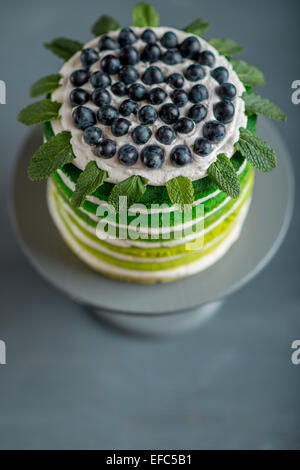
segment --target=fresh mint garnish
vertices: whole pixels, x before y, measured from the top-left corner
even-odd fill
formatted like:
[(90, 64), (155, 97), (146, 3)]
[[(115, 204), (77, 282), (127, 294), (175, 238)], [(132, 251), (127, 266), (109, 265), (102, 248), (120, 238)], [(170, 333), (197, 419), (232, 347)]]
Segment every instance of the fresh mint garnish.
[(268, 172), (272, 170), (276, 167), (277, 162), (275, 153), (265, 141), (257, 137), (253, 136), (249, 130), (240, 127), (240, 137), (238, 141), (235, 146), (238, 151), (248, 160), (252, 163), (253, 166), (259, 170), (264, 172)]
[(275, 104), (266, 98), (264, 98), (257, 94), (253, 93), (249, 94), (244, 92), (242, 98), (244, 99), (246, 108), (246, 113), (249, 115), (258, 114), (262, 114), (267, 117), (274, 120), (282, 121), (286, 121), (287, 117), (285, 113)]
[(235, 72), (236, 72), (240, 79), (245, 85), (250, 86), (261, 86), (265, 85), (265, 79), (263, 74), (257, 67), (253, 66), (242, 60), (231, 60), (231, 63)]
[(70, 59), (75, 53), (83, 48), (83, 44), (81, 42), (62, 37), (55, 39), (51, 42), (49, 43), (45, 43), (44, 46), (51, 51), (56, 55), (66, 61)]
[(205, 20), (201, 18), (199, 18), (185, 28), (184, 29), (185, 32), (194, 34), (199, 36), (203, 36), (204, 33), (207, 32), (210, 27), (210, 24)]
[(83, 202), (87, 195), (91, 194), (99, 187), (103, 184), (105, 179), (108, 177), (108, 173), (106, 171), (99, 169), (95, 161), (90, 161), (80, 175), (77, 181), (75, 190), (71, 198), (71, 204), (75, 207), (79, 207)]
[(219, 188), (233, 198), (237, 198), (240, 193), (240, 185), (238, 177), (232, 164), (229, 158), (224, 154), (219, 154), (217, 157), (217, 161), (211, 164), (208, 169), (207, 172), (211, 179), (216, 183)]
[(30, 91), (30, 97), (37, 97), (46, 94), (51, 93), (57, 89), (60, 85), (59, 82), (62, 77), (60, 74), (53, 74), (47, 76), (40, 79), (31, 86)]
[(24, 124), (29, 126), (38, 124), (53, 120), (59, 119), (60, 117), (58, 113), (61, 106), (61, 103), (53, 101), (49, 99), (45, 99), (32, 104), (26, 107), (19, 113), (18, 117), (18, 121)]
[(147, 179), (137, 175), (134, 175), (115, 185), (112, 190), (107, 201), (114, 206), (116, 210), (119, 210), (119, 197), (123, 196), (127, 196), (127, 204), (128, 208), (133, 204), (139, 201), (146, 190), (146, 186), (148, 182)]
[(96, 37), (109, 32), (112, 31), (119, 29), (120, 27), (119, 23), (111, 17), (106, 15), (102, 15), (93, 26), (92, 28), (92, 32)]
[(218, 39), (219, 38), (214, 38), (208, 41), (221, 55), (228, 56), (230, 56), (240, 54), (244, 51), (244, 48), (240, 45), (234, 41), (228, 38)]
[(159, 16), (155, 9), (152, 5), (143, 2), (139, 2), (141, 3), (136, 4), (133, 9), (133, 25), (137, 27), (157, 27), (159, 24)]
[(172, 203), (177, 206), (183, 211), (185, 204), (193, 204), (194, 200), (194, 190), (193, 185), (190, 179), (182, 176), (179, 176), (174, 178), (167, 181), (166, 186), (169, 198)]

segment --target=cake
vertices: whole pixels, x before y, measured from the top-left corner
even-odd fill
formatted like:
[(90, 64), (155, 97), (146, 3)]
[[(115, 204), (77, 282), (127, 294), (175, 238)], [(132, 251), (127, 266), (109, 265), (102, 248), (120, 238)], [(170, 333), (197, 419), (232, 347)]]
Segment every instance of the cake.
[(250, 206), (254, 180), (254, 169), (269, 171), (276, 167), (276, 155), (267, 143), (256, 136), (257, 113), (274, 119), (285, 120), (285, 115), (275, 104), (255, 93), (252, 87), (264, 84), (264, 76), (258, 69), (241, 60), (232, 60), (232, 55), (242, 52), (241, 46), (228, 39), (203, 39), (209, 24), (200, 18), (183, 30), (158, 26), (158, 15), (152, 6), (142, 3), (134, 7), (132, 27), (122, 27), (112, 18), (104, 16), (93, 27), (95, 38), (84, 45), (61, 37), (45, 46), (66, 61), (59, 73), (42, 78), (31, 87), (31, 97), (46, 94), (46, 98), (28, 106), (19, 115), (19, 121), (28, 125), (43, 123), (44, 143), (33, 156), (27, 173), (32, 180), (47, 178), (47, 198), (50, 214), (63, 239), (77, 257), (92, 268), (109, 277), (136, 282), (167, 282), (198, 273), (220, 260), (239, 237)]

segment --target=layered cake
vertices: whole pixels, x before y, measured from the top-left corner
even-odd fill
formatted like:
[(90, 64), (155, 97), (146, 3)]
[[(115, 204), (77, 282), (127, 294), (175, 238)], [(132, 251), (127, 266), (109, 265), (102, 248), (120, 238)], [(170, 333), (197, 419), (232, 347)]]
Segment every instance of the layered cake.
[(254, 179), (254, 167), (267, 172), (276, 166), (276, 156), (267, 143), (256, 137), (256, 114), (261, 113), (273, 118), (284, 120), (286, 116), (277, 106), (253, 92), (253, 86), (263, 84), (264, 78), (259, 70), (243, 61), (233, 60), (230, 55), (241, 52), (241, 46), (230, 40), (205, 40), (202, 35), (209, 25), (203, 20), (197, 20), (184, 30), (158, 26), (158, 16), (151, 5), (137, 4), (134, 10), (134, 26), (122, 28), (108, 16), (100, 18), (93, 29), (96, 37), (86, 44), (61, 38), (46, 46), (66, 61), (58, 74), (45, 77), (34, 84), (30, 92), (33, 97), (45, 93), (47, 98), (29, 106), (20, 113), (19, 120), (26, 124), (44, 123), (44, 143), (33, 157), (28, 172), (32, 180), (48, 178), (47, 193), (48, 207), (57, 229), (74, 254), (93, 269), (110, 277), (137, 282), (166, 282), (194, 274), (207, 268), (224, 256), (239, 236), (250, 205)]

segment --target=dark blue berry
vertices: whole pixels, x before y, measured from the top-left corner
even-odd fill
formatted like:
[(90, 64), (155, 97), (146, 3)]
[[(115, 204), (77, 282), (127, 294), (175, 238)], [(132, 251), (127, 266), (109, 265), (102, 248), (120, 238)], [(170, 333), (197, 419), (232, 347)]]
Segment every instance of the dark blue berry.
[(206, 138), (197, 138), (194, 143), (194, 147), (193, 149), (196, 154), (202, 156), (206, 156), (210, 154), (212, 150), (212, 145), (210, 141)]
[(196, 123), (198, 123), (200, 122), (206, 117), (207, 113), (207, 109), (204, 105), (200, 104), (195, 104), (189, 109), (188, 116), (190, 118)]
[(93, 92), (91, 97), (92, 101), (95, 105), (99, 107), (101, 106), (110, 104), (111, 100), (111, 97), (108, 91), (104, 89), (100, 88), (96, 88)]
[(169, 85), (173, 88), (178, 89), (178, 88), (182, 88), (184, 83), (184, 77), (179, 73), (172, 73), (166, 80), (168, 84)]
[(173, 101), (178, 107), (182, 107), (186, 105), (188, 102), (188, 97), (187, 93), (183, 90), (179, 89), (177, 89), (172, 92), (171, 97)]
[(175, 33), (171, 31), (167, 31), (161, 38), (160, 41), (162, 46), (168, 49), (173, 49), (177, 47), (178, 45), (178, 39)]
[(118, 118), (118, 112), (116, 108), (110, 105), (105, 105), (101, 107), (100, 107), (97, 114), (98, 121), (104, 125), (110, 125), (112, 124), (114, 120)]
[(109, 75), (102, 71), (97, 71), (92, 74), (90, 80), (91, 83), (94, 88), (105, 88), (111, 85), (111, 79)]
[(124, 116), (128, 116), (133, 113), (134, 114), (136, 114), (138, 107), (139, 106), (137, 102), (130, 99), (125, 99), (120, 105), (119, 110), (120, 114)]
[(195, 61), (202, 65), (208, 66), (209, 67), (213, 67), (215, 63), (215, 57), (213, 53), (211, 51), (205, 50), (205, 51), (197, 53), (194, 58)]
[(111, 90), (114, 95), (121, 97), (126, 95), (127, 91), (127, 90), (126, 86), (124, 82), (118, 81), (120, 82), (116, 82), (111, 86)]
[(220, 84), (227, 82), (229, 75), (228, 71), (225, 67), (221, 66), (216, 68), (211, 72), (211, 76)]
[(121, 64), (119, 58), (113, 55), (109, 54), (108, 54), (100, 61), (101, 68), (104, 72), (110, 75), (117, 73), (121, 66)]
[(192, 158), (192, 154), (189, 148), (185, 145), (176, 145), (172, 150), (170, 156), (171, 163), (175, 166), (181, 167), (185, 166), (191, 162)]
[(93, 126), (89, 126), (91, 127), (87, 127), (84, 131), (83, 136), (84, 141), (89, 145), (94, 146), (99, 144), (102, 139), (102, 135), (103, 135), (102, 131), (99, 127)]
[(194, 82), (202, 79), (205, 75), (205, 71), (201, 65), (199, 64), (192, 64), (185, 70), (184, 75), (189, 81), (193, 81)]
[(189, 100), (194, 103), (197, 103), (208, 99), (208, 92), (207, 88), (203, 85), (201, 84), (197, 84), (192, 87), (189, 93)]
[(213, 109), (214, 115), (217, 120), (222, 122), (225, 124), (230, 122), (233, 118), (235, 110), (234, 105), (229, 101), (221, 101), (214, 104)]
[(128, 166), (132, 166), (133, 165), (137, 162), (138, 158), (138, 151), (133, 145), (127, 144), (125, 145), (124, 145), (119, 149), (118, 156), (119, 161), (124, 165)]
[(145, 84), (150, 85), (156, 84), (164, 82), (164, 76), (160, 68), (156, 66), (149, 66), (145, 71), (142, 77), (142, 80)]
[(134, 65), (138, 63), (140, 59), (140, 57), (139, 53), (135, 47), (131, 46), (127, 45), (129, 46), (126, 46), (121, 49), (119, 57), (122, 64), (125, 65)]
[(145, 167), (153, 169), (157, 169), (161, 167), (164, 162), (165, 158), (164, 152), (162, 148), (156, 145), (150, 145), (144, 147), (141, 153), (141, 159), (142, 163)]
[(129, 98), (135, 101), (141, 101), (146, 99), (147, 95), (147, 90), (144, 85), (143, 85), (139, 83), (134, 83), (129, 87), (128, 92)]
[(111, 126), (111, 131), (114, 136), (119, 137), (124, 135), (127, 134), (128, 131), (131, 124), (132, 123), (128, 120), (123, 118), (119, 118), (115, 120), (114, 120)]
[(141, 36), (142, 41), (143, 41), (150, 44), (151, 43), (155, 43), (157, 41), (157, 37), (154, 31), (150, 29), (145, 29)]
[(163, 125), (157, 130), (156, 135), (157, 140), (163, 144), (168, 145), (170, 145), (176, 138), (176, 134), (174, 130), (170, 127), (166, 125)]
[(187, 134), (193, 131), (195, 125), (192, 119), (185, 117), (181, 117), (175, 122), (174, 127), (175, 131), (179, 133)]
[(156, 109), (153, 106), (149, 105), (145, 105), (139, 110), (138, 115), (139, 119), (142, 124), (152, 124), (156, 121), (158, 116), (157, 113)]
[(231, 100), (235, 98), (236, 94), (236, 87), (231, 83), (223, 83), (223, 84), (217, 87), (216, 90), (217, 95), (223, 100)]
[(69, 96), (71, 105), (74, 106), (83, 105), (89, 100), (90, 96), (88, 92), (84, 89), (80, 88), (76, 88), (71, 91)]
[(102, 35), (99, 40), (98, 45), (100, 51), (107, 50), (115, 50), (119, 48), (119, 43), (114, 39), (107, 35)]
[(88, 70), (84, 69), (79, 69), (72, 72), (72, 74), (70, 76), (70, 81), (73, 86), (78, 87), (82, 86), (84, 84), (89, 80), (90, 74)]
[(124, 27), (126, 28), (122, 28), (119, 34), (119, 36), (118, 38), (120, 46), (123, 47), (132, 44), (137, 41), (137, 38), (134, 32), (128, 27)]
[(152, 132), (150, 128), (148, 126), (144, 125), (140, 125), (136, 127), (135, 128), (132, 132), (132, 138), (134, 142), (138, 145), (145, 144), (150, 138), (152, 134)]
[(141, 54), (141, 60), (144, 62), (148, 62), (152, 63), (157, 61), (160, 59), (161, 55), (161, 51), (158, 45), (156, 44), (147, 44), (143, 50)]
[(216, 120), (212, 120), (214, 121), (209, 121), (204, 124), (203, 129), (203, 135), (211, 142), (216, 143), (222, 141), (225, 136), (226, 132), (224, 124)]
[(167, 96), (167, 93), (161, 88), (157, 87), (151, 89), (148, 96), (149, 102), (154, 105), (158, 105), (162, 103), (163, 103)]
[(179, 116), (179, 112), (178, 108), (175, 104), (171, 103), (166, 103), (160, 108), (159, 113), (160, 119), (164, 122), (168, 124), (173, 124), (177, 120)]
[(93, 64), (99, 60), (99, 54), (95, 49), (91, 48), (87, 48), (81, 51), (81, 60), (83, 67), (88, 68)]
[(183, 41), (180, 46), (180, 50), (183, 57), (186, 58), (193, 59), (196, 53), (200, 51), (201, 48), (199, 40), (196, 37), (190, 36)]
[(96, 118), (94, 113), (90, 108), (83, 106), (78, 106), (73, 110), (72, 117), (73, 121), (77, 128), (83, 130), (90, 126), (93, 126), (96, 122)]
[(162, 55), (161, 59), (165, 64), (170, 65), (175, 65), (181, 63), (183, 60), (181, 53), (177, 50), (170, 50), (172, 49), (168, 50)]
[(134, 67), (130, 65), (125, 65), (127, 66), (123, 66), (119, 71), (119, 79), (125, 83), (127, 85), (131, 84), (138, 80), (139, 77), (137, 72), (135, 68)]
[(116, 151), (116, 144), (113, 140), (107, 139), (103, 139), (100, 143), (98, 147), (98, 155), (103, 158), (107, 159), (111, 158), (115, 155)]

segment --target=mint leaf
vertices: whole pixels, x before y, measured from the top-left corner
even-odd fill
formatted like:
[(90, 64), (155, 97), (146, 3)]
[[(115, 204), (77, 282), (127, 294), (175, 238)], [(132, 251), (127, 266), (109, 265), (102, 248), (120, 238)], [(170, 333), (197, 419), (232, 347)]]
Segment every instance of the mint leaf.
[(277, 162), (275, 153), (264, 140), (260, 139), (257, 137), (253, 136), (249, 130), (240, 127), (240, 137), (238, 141), (235, 146), (238, 151), (248, 160), (251, 162), (254, 167), (261, 171), (266, 172), (273, 170), (276, 166)]
[(287, 117), (285, 113), (275, 104), (266, 98), (264, 98), (257, 94), (253, 93), (249, 94), (247, 93), (243, 93), (242, 98), (244, 99), (246, 107), (246, 113), (249, 115), (258, 114), (262, 114), (267, 117), (274, 120), (282, 121), (286, 121)]
[(83, 44), (81, 42), (72, 40), (66, 38), (61, 37), (56, 39), (49, 43), (45, 43), (44, 46), (51, 51), (56, 55), (66, 61), (70, 59), (75, 53), (83, 48)]
[(229, 158), (224, 154), (219, 154), (217, 157), (217, 161), (211, 164), (208, 169), (207, 172), (211, 179), (216, 183), (219, 188), (233, 198), (237, 198), (240, 193), (240, 185), (238, 177), (232, 164)]
[(251, 133), (251, 134), (255, 136), (256, 134), (256, 132), (257, 116), (258, 115), (254, 114), (250, 116), (248, 116), (247, 121), (247, 128)]
[(55, 90), (60, 86), (59, 82), (62, 77), (60, 74), (53, 74), (42, 78), (33, 84), (30, 89), (30, 97), (37, 97), (46, 94), (51, 93)]
[(183, 211), (185, 204), (193, 204), (194, 200), (194, 190), (193, 185), (190, 179), (182, 176), (179, 176), (174, 178), (167, 181), (166, 186), (169, 197), (172, 203), (177, 206)]
[(92, 193), (99, 187), (104, 183), (104, 181), (108, 176), (107, 172), (99, 169), (95, 161), (90, 161), (85, 168), (81, 173), (77, 181), (75, 190), (71, 198), (71, 204), (75, 207), (79, 207), (83, 202), (87, 195)]
[(153, 6), (149, 4), (143, 2), (139, 2), (141, 3), (136, 4), (133, 9), (133, 25), (137, 27), (157, 27), (159, 24), (159, 18), (158, 14)]
[(209, 41), (209, 42), (221, 55), (230, 56), (239, 54), (243, 52), (244, 48), (240, 45), (234, 41), (228, 38), (218, 39), (219, 38), (214, 38), (210, 40)]
[(133, 204), (139, 201), (144, 193), (145, 192), (148, 181), (147, 179), (137, 175), (134, 175), (115, 185), (112, 190), (107, 201), (111, 204), (118, 210), (119, 208), (119, 196), (127, 196), (127, 202), (128, 208)]
[(24, 124), (29, 126), (38, 124), (53, 120), (59, 119), (60, 117), (58, 113), (61, 106), (61, 103), (54, 101), (49, 100), (51, 99), (45, 99), (32, 104), (26, 107), (19, 113), (18, 117), (18, 121)]
[(106, 15), (102, 15), (93, 26), (92, 28), (92, 32), (95, 36), (99, 36), (106, 33), (119, 29), (120, 27), (119, 23), (111, 17)]
[(205, 20), (201, 18), (199, 18), (185, 28), (184, 29), (185, 32), (194, 34), (200, 36), (201, 36), (210, 28), (210, 24)]
[(253, 66), (242, 60), (232, 60), (231, 63), (235, 72), (236, 72), (240, 79), (245, 85), (252, 86), (260, 86), (265, 85), (265, 79), (263, 74), (257, 67)]
[(75, 158), (70, 141), (71, 137), (71, 133), (68, 131), (62, 131), (62, 132), (50, 138), (50, 140), (41, 146), (34, 154), (28, 169), (28, 176), (33, 181), (37, 181), (48, 177), (59, 168), (63, 167), (66, 163), (71, 163)]

